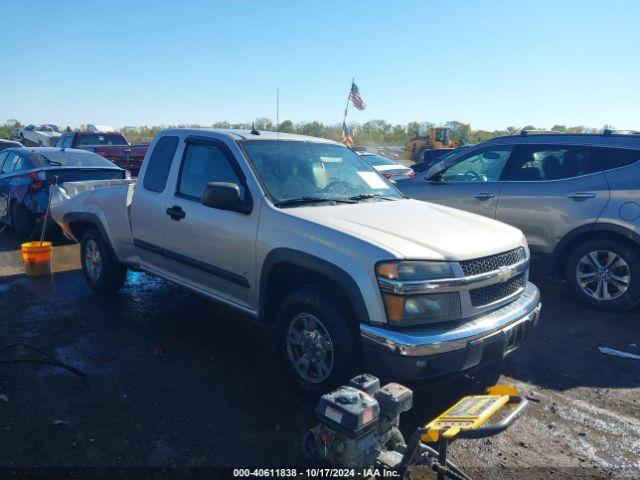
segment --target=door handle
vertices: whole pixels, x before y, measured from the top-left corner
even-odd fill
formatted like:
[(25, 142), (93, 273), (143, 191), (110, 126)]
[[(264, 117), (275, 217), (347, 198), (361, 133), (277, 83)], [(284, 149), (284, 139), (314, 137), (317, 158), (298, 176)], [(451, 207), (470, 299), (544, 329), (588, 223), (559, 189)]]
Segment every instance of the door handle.
[(568, 198), (575, 201), (584, 201), (588, 199), (596, 198), (596, 194), (592, 192), (575, 192), (567, 195), (567, 199)]
[(176, 205), (166, 209), (166, 214), (170, 216), (173, 220), (178, 221), (184, 218), (185, 218), (186, 214), (182, 209), (180, 206)]
[(484, 193), (481, 193), (474, 195), (474, 198), (481, 201), (485, 201), (495, 197), (493, 194), (486, 192), (482, 192)]

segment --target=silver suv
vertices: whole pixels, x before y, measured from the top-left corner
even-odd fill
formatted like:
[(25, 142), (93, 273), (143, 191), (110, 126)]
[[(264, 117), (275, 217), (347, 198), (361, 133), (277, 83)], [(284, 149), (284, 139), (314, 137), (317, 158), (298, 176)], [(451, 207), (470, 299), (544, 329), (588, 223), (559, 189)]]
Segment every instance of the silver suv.
[(640, 304), (640, 133), (621, 134), (608, 130), (601, 134), (525, 134), (497, 138), (451, 155), (415, 178), (398, 182), (399, 189), (411, 197), (481, 214), (516, 226), (525, 233), (533, 256), (538, 258), (536, 265), (545, 273), (563, 277), (571, 290), (581, 301), (593, 307), (614, 311), (626, 310)]

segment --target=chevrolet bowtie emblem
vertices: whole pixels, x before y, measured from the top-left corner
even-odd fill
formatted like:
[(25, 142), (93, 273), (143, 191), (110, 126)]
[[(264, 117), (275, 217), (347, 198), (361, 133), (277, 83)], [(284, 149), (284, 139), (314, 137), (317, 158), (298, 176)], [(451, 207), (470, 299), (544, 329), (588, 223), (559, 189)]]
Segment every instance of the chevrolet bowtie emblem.
[(504, 267), (504, 266), (499, 268), (498, 278), (500, 282), (504, 282), (510, 279), (512, 274), (511, 275), (511, 271), (510, 267)]

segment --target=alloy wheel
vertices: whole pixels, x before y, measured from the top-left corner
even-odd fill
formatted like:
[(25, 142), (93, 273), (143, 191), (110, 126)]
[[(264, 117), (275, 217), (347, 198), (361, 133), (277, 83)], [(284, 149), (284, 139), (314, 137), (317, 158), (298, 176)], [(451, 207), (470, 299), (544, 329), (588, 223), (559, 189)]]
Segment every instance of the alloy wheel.
[(296, 373), (306, 381), (313, 383), (320, 383), (326, 380), (332, 371), (334, 358), (334, 347), (330, 336), (324, 324), (315, 316), (307, 313), (300, 313), (292, 319), (287, 330), (286, 345), (288, 357)]
[(84, 263), (86, 271), (91, 280), (95, 282), (99, 280), (102, 270), (102, 260), (99, 248), (95, 240), (91, 239), (86, 240), (84, 256)]
[(616, 299), (625, 294), (629, 288), (630, 280), (630, 269), (628, 264), (621, 256), (614, 252), (607, 250), (596, 250), (587, 253), (578, 261), (576, 269), (576, 279), (579, 287), (584, 294), (598, 301), (607, 301)]

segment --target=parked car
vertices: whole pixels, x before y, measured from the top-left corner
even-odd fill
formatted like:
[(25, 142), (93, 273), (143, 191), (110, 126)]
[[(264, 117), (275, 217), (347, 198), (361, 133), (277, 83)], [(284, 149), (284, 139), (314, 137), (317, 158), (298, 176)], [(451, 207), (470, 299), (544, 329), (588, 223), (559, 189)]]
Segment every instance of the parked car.
[(39, 125), (31, 124), (29, 125), (18, 129), (17, 133), (17, 137), (22, 145), (33, 146), (52, 146), (61, 135), (58, 127), (52, 124), (47, 124)]
[(118, 179), (124, 178), (124, 171), (105, 159), (95, 154), (81, 150), (62, 150), (52, 147), (36, 147), (32, 148), (9, 148), (0, 152), (0, 223), (13, 227), (19, 240), (28, 240), (41, 224), (47, 208), (50, 186), (54, 183), (64, 189), (68, 182), (93, 180)]
[(508, 223), (521, 229), (525, 233), (533, 255), (541, 258), (541, 271), (563, 277), (575, 296), (589, 306), (614, 311), (626, 310), (640, 304), (640, 162), (640, 135), (623, 135), (607, 131), (600, 135), (553, 134), (512, 136), (497, 138), (451, 156), (411, 181), (399, 182), (398, 187), (411, 197), (476, 213)]
[(143, 159), (149, 145), (139, 145), (131, 146), (126, 138), (122, 133), (110, 131), (106, 132), (90, 131), (76, 131), (66, 133), (59, 138), (56, 143), (56, 147), (63, 148), (75, 148), (87, 150), (95, 153), (106, 158), (120, 167), (130, 172), (131, 176), (137, 176)]
[(320, 393), (361, 369), (399, 379), (423, 379), (449, 375), (497, 361), (521, 344), (528, 330), (536, 324), (540, 308), (538, 288), (527, 281), (529, 256), (523, 234), (513, 227), (469, 213), (404, 198), (395, 187), (348, 147), (328, 140), (282, 133), (185, 129), (172, 129), (158, 133), (145, 157), (137, 183), (89, 191), (57, 205), (51, 212), (65, 234), (81, 243), (81, 261), (87, 282), (97, 292), (114, 292), (124, 284), (128, 267), (146, 271), (240, 310), (272, 332), (292, 378), (306, 391)]
[(0, 151), (1, 151), (7, 148), (19, 148), (24, 146), (19, 142), (5, 139), (4, 139), (0, 139)]
[(394, 181), (407, 178), (411, 178), (415, 175), (414, 171), (410, 168), (402, 165), (390, 159), (380, 155), (367, 152), (357, 152), (364, 160), (372, 166), (386, 178)]

